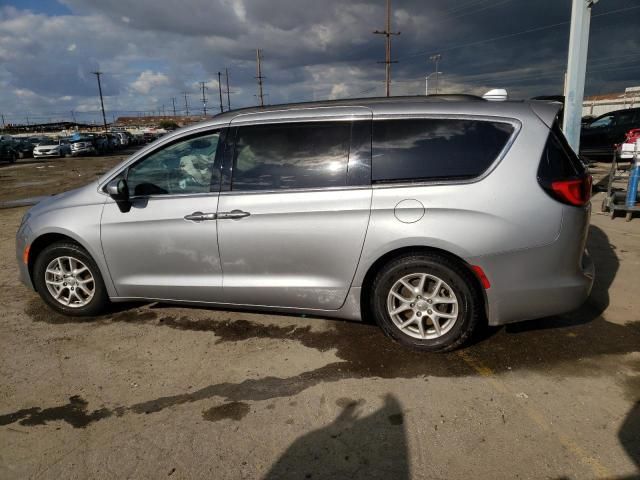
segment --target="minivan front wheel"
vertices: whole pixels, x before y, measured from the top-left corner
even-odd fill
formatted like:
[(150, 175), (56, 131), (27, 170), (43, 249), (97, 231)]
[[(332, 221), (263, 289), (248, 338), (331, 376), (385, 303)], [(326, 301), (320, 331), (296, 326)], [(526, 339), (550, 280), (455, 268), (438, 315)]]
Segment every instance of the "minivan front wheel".
[(80, 316), (95, 315), (102, 312), (109, 302), (105, 286), (97, 266), (89, 254), (77, 244), (69, 242), (58, 242), (44, 248), (35, 260), (33, 274), (35, 287), (42, 298), (51, 308), (65, 315)]
[(370, 305), (377, 323), (388, 336), (406, 346), (423, 351), (442, 351), (456, 349), (468, 340), (479, 323), (481, 304), (473, 282), (472, 274), (456, 262), (443, 256), (432, 254), (402, 256), (392, 261), (379, 271), (374, 280)]

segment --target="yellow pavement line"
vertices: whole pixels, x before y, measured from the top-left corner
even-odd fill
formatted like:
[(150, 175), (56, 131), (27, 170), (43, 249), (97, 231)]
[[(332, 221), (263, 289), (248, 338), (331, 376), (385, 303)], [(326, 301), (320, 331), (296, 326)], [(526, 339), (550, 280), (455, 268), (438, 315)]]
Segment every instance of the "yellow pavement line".
[[(542, 414), (528, 405), (522, 404), (521, 406), (529, 418), (544, 431), (555, 434), (562, 445), (573, 454), (584, 464), (590, 467), (594, 473), (598, 478), (611, 478), (612, 474), (606, 467), (584, 449), (573, 441), (569, 436), (550, 427)], [(457, 354), (473, 369), (484, 378), (499, 392), (512, 395), (513, 394), (504, 383), (496, 377), (494, 372), (480, 361), (473, 358), (465, 351), (458, 351)]]

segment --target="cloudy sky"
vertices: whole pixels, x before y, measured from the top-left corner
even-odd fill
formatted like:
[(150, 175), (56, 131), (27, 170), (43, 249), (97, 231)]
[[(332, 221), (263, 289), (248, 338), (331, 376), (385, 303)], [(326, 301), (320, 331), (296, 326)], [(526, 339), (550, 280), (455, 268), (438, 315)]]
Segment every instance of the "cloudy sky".
[[(252, 105), (256, 103), (255, 48), (263, 48), (266, 102), (273, 103), (384, 94), (384, 66), (375, 62), (384, 60), (384, 38), (371, 32), (384, 27), (384, 0), (27, 0), (0, 0), (0, 111), (7, 122), (24, 123), (28, 114), (31, 123), (70, 119), (73, 111), (79, 122), (100, 120), (95, 70), (103, 71), (103, 89), (108, 120), (117, 115), (140, 115), (172, 110), (173, 96), (179, 113), (184, 113), (184, 91), (189, 92), (190, 111), (202, 111), (198, 82), (206, 81), (209, 111), (219, 111), (217, 72), (229, 68), (232, 108)], [(442, 53), (440, 91), (447, 93), (480, 93), (489, 88), (506, 87), (514, 98), (561, 93), (568, 46), (571, 0), (393, 0), (392, 28), (402, 33), (393, 39), (392, 54), (399, 63), (393, 65), (392, 95), (424, 94), (424, 75), (434, 71), (429, 55)], [(640, 85), (640, 0), (601, 0), (593, 7), (586, 94), (623, 91), (625, 87)]]

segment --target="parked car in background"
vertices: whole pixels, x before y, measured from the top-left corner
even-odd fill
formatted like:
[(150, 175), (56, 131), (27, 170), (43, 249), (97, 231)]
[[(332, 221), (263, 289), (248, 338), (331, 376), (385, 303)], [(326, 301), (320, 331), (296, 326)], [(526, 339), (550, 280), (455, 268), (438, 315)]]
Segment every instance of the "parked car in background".
[(15, 163), (18, 158), (18, 154), (14, 147), (13, 142), (5, 140), (0, 140), (0, 162), (4, 162)]
[(613, 153), (617, 145), (623, 142), (628, 131), (635, 128), (640, 128), (640, 108), (633, 108), (614, 111), (607, 113), (596, 118), (590, 123), (582, 128), (580, 140), (580, 153), (582, 157), (592, 160), (611, 161)]
[(71, 141), (71, 156), (82, 156), (93, 155), (97, 153), (97, 149), (95, 145), (95, 141), (94, 137), (90, 136), (84, 136), (75, 139)]
[(27, 212), (16, 235), (16, 252), (22, 281), (35, 289), (50, 307), (66, 315), (96, 315), (111, 301), (149, 300), (303, 313), (357, 320), (371, 316), (388, 336), (411, 348), (428, 351), (453, 349), (465, 343), (482, 323), (497, 325), (560, 314), (578, 308), (590, 294), (595, 270), (585, 247), (589, 226), (591, 177), (564, 137), (556, 121), (560, 105), (546, 102), (490, 102), (477, 97), (445, 95), (430, 97), (399, 97), (322, 102), (237, 110), (164, 136), (87, 186), (43, 201)]
[(71, 146), (68, 139), (62, 138), (58, 139), (51, 139), (45, 140), (40, 143), (34, 148), (33, 153), (34, 158), (53, 157), (63, 157), (71, 154)]
[(33, 156), (34, 145), (25, 138), (15, 138), (14, 143), (14, 148), (18, 154), (18, 158), (22, 159), (23, 158), (29, 158)]
[(129, 139), (126, 133), (124, 132), (114, 132), (114, 137), (118, 143), (119, 148), (120, 147), (125, 147), (129, 145)]

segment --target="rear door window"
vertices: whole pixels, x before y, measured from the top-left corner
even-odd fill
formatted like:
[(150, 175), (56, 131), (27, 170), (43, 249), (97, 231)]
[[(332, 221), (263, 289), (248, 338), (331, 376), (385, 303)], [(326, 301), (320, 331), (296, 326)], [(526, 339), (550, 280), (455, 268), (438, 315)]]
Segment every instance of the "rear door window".
[(484, 173), (499, 155), (506, 145), (514, 130), (513, 125), (507, 123), (462, 119), (399, 119), (373, 121), (372, 182), (422, 181), (450, 179), (472, 179)]
[(231, 190), (238, 191), (339, 187), (347, 185), (347, 171), (351, 126), (351, 122), (312, 122), (308, 123), (297, 123), (243, 126), (238, 128), (234, 158)]

